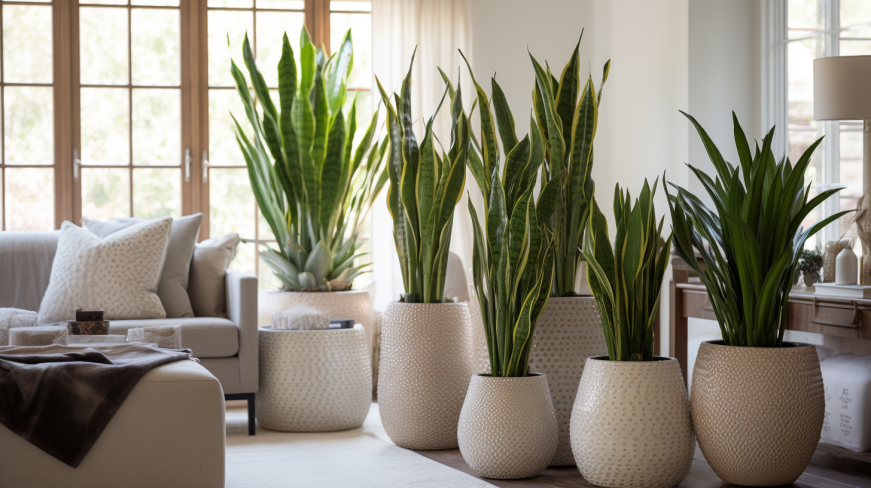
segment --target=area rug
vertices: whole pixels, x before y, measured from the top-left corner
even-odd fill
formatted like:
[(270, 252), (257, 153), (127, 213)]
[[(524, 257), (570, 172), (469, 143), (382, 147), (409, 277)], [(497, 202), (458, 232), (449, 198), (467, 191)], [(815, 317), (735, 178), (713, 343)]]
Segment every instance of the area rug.
[(284, 433), (271, 431), (258, 427), (256, 436), (247, 436), (247, 419), (244, 407), (228, 407), (227, 414), (226, 482), (227, 488), (314, 487), (420, 487), (424, 488), (493, 487), (490, 484), (410, 451), (397, 447), (390, 442), (381, 426), (377, 404), (373, 404), (363, 427), (347, 431), (327, 433)]

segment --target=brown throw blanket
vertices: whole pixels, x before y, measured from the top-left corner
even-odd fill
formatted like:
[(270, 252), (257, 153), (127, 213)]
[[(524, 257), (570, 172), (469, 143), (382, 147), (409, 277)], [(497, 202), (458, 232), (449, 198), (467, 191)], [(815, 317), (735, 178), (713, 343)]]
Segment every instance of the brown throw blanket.
[(191, 350), (168, 350), (130, 344), (97, 349), (62, 346), (0, 348), (0, 423), (54, 457), (73, 467), (79, 465), (139, 380), (149, 371), (157, 366), (176, 361), (190, 359)]

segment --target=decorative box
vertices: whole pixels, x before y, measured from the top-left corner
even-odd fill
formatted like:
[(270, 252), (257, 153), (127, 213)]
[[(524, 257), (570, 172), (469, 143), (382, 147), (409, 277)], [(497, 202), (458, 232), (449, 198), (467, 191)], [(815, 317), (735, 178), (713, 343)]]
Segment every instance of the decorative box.
[(71, 335), (108, 335), (109, 321), (100, 320), (98, 321), (68, 321), (67, 327)]
[(76, 309), (76, 321), (81, 322), (94, 322), (103, 321), (104, 317), (104, 310), (90, 311), (85, 311), (81, 309)]

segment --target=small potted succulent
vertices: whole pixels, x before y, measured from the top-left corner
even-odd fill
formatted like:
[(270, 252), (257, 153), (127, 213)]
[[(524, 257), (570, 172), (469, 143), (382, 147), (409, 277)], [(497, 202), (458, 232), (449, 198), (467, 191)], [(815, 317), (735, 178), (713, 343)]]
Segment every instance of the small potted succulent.
[(470, 377), (469, 358), (470, 352), (465, 332), (469, 329), (470, 316), (467, 302), (453, 303), (445, 295), (445, 280), (455, 207), (462, 195), (471, 136), (468, 118), (464, 110), (459, 87), (455, 93), (447, 86), (441, 102), (448, 98), (452, 123), (449, 149), (445, 153), (433, 132), (433, 123), (442, 104), (426, 122), (423, 138), (419, 144), (412, 128), (411, 65), (396, 98), (389, 96), (378, 79), (378, 86), (386, 109), (390, 146), (387, 162), (389, 177), (387, 204), (393, 220), (395, 246), (399, 259), (405, 293), (397, 301), (389, 304), (384, 314), (381, 336), (379, 374), (377, 389), (380, 414), (386, 433), (397, 446), (419, 450), (453, 449), (457, 447), (457, 425)]
[(634, 207), (629, 192), (616, 187), (614, 198), (616, 233), (613, 251), (608, 232), (608, 223), (593, 198), (583, 251), (588, 267), (588, 280), (599, 310), (609, 355), (587, 358), (571, 418), (571, 443), (577, 466), (586, 480), (594, 485), (630, 488), (668, 488), (679, 485), (689, 473), (695, 448), (689, 402), (679, 363), (675, 358), (654, 356), (654, 323), (659, 310), (661, 286), (668, 262), (672, 236), (662, 241), (663, 219), (657, 220), (653, 201), (658, 181), (654, 183), (652, 192), (646, 180)]
[(801, 271), (805, 285), (809, 288), (819, 281), (820, 277), (819, 273), (823, 266), (823, 257), (820, 244), (814, 249), (803, 249), (800, 254), (798, 268)]
[[(713, 211), (687, 190), (672, 184), (677, 193), (669, 196), (675, 252), (696, 271), (705, 287), (720, 328), (722, 340), (701, 343), (694, 368), (691, 401), (693, 423), (701, 450), (716, 474), (727, 483), (749, 486), (787, 485), (795, 481), (810, 462), (820, 437), (825, 404), (819, 360), (814, 346), (784, 341), (789, 305), (789, 294), (802, 250), (807, 239), (847, 212), (836, 213), (801, 231), (801, 222), (812, 210), (841, 189), (827, 189), (812, 197), (803, 177), (821, 138), (812, 144), (794, 164), (785, 156), (777, 160), (772, 151), (773, 127), (753, 151), (733, 112), (735, 141), (739, 158), (737, 167), (726, 160), (695, 118), (685, 114), (697, 129), (717, 174), (713, 177), (690, 165), (715, 205)], [(700, 253), (704, 267), (698, 264), (693, 251)]]
[[(301, 30), (298, 67), (286, 33), (278, 68), (278, 105), (274, 101), (255, 60), (247, 35), (243, 44), (243, 59), (249, 78), (231, 61), (231, 68), (248, 122), (253, 129), (253, 140), (236, 118), (236, 137), (247, 166), (249, 177), (258, 206), (276, 240), (275, 249), (268, 248), (259, 254), (282, 284), (282, 290), (260, 292), (259, 300), (259, 325), (269, 325), (275, 313), (303, 304), (328, 313), (332, 317), (351, 317), (364, 326), (370, 344), (372, 340), (372, 314), (369, 292), (352, 290), (353, 280), (365, 270), (356, 262), (360, 256), (359, 227), (386, 181), (387, 175), (383, 165), (386, 141), (379, 145), (375, 137), (378, 113), (374, 114), (358, 144), (353, 143), (357, 129), (355, 100), (346, 115), (347, 79), (353, 64), (353, 45), (350, 30), (332, 56), (326, 57), (322, 49), (314, 46), (307, 30)], [(250, 96), (249, 81), (255, 96)]]
[[(498, 147), (492, 132), (493, 116), (485, 97), (480, 99), (483, 150), (481, 156), (472, 151), (468, 162), (484, 197), (483, 227), (470, 200), (469, 209), (473, 224), (473, 281), (489, 355), (490, 373), (472, 375), (458, 427), (459, 445), (462, 456), (472, 469), (484, 477), (503, 479), (525, 478), (537, 475), (548, 466), (556, 450), (558, 437), (556, 419), (546, 376), (529, 372), (529, 357), (537, 322), (548, 301), (553, 273), (554, 246), (553, 235), (544, 223), (553, 213), (558, 182), (562, 175), (555, 175), (536, 203), (533, 194), (538, 172), (544, 160), (545, 148), (540, 130), (534, 119), (530, 118), (530, 132), (506, 158), (504, 169), (499, 167)], [(502, 109), (500, 99), (494, 96), (497, 111)], [(494, 93), (499, 91), (494, 79)]]

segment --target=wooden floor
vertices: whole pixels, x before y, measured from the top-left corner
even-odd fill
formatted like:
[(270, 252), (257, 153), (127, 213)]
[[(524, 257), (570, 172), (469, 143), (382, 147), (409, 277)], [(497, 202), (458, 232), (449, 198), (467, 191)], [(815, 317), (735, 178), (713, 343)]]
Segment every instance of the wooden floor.
[[(871, 464), (840, 458), (834, 455), (818, 451), (809, 466), (795, 484), (789, 486), (808, 488), (867, 488), (871, 487)], [(549, 468), (537, 477), (523, 480), (497, 480), (482, 478), (472, 471), (464, 461), (458, 449), (439, 451), (415, 451), (419, 454), (484, 480), (498, 487), (506, 488), (541, 487), (563, 488), (568, 487), (590, 487), (595, 486), (586, 482), (575, 467)], [(720, 480), (709, 466), (701, 452), (697, 448), (691, 470), (683, 483), (679, 486), (685, 488), (716, 488), (730, 486)]]

